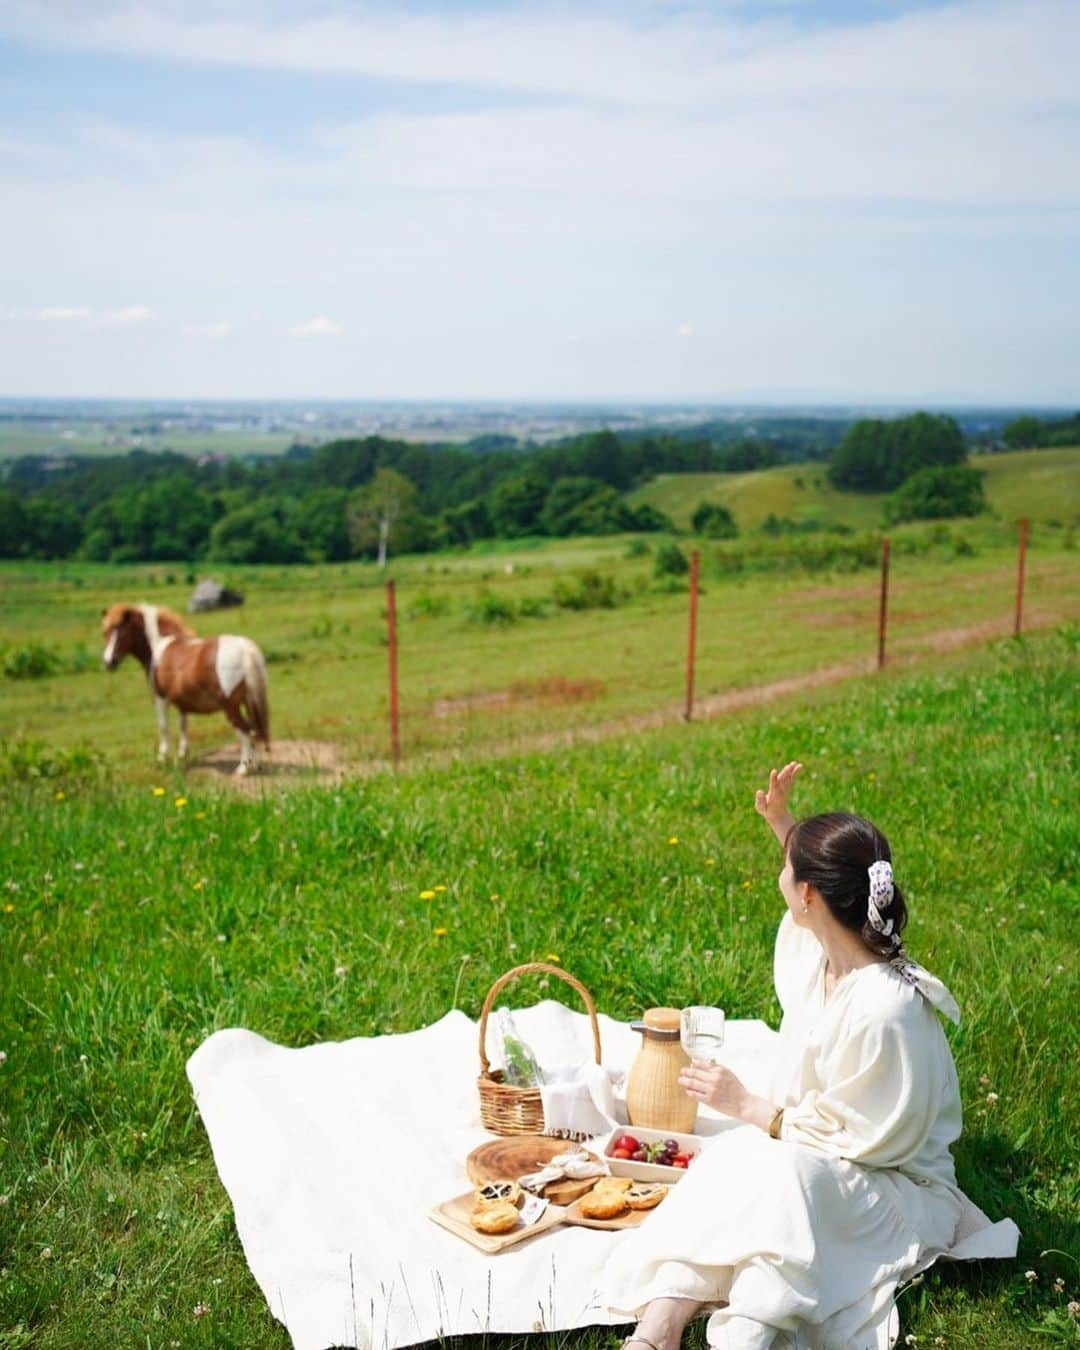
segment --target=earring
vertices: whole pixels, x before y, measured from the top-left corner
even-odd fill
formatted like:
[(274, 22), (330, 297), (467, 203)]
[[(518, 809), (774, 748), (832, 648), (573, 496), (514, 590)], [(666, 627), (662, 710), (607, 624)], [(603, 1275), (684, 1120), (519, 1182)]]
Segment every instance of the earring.
[(802, 904), (802, 912), (805, 914), (809, 912), (809, 908), (806, 904)]

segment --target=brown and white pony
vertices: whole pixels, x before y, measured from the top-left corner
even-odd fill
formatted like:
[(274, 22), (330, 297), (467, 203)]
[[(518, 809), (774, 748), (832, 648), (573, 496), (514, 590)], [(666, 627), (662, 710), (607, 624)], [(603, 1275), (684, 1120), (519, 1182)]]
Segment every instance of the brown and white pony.
[(269, 714), (266, 665), (258, 646), (246, 637), (228, 635), (202, 640), (173, 612), (153, 605), (120, 603), (103, 611), (104, 665), (112, 672), (129, 653), (143, 665), (154, 699), (159, 731), (158, 759), (165, 762), (169, 752), (167, 714), (170, 702), (178, 709), (180, 718), (179, 756), (182, 760), (188, 752), (187, 714), (222, 711), (239, 734), (242, 755), (236, 772), (244, 776), (255, 767), (254, 741), (259, 740), (269, 751)]

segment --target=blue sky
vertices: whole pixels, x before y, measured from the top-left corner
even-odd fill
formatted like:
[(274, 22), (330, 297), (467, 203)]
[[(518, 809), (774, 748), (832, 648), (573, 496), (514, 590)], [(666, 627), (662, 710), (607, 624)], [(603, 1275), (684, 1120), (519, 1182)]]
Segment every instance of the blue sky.
[(5, 0), (0, 22), (0, 396), (630, 399), (1080, 403), (1080, 98), (1071, 59), (1080, 46), (1080, 6), (1073, 0), (774, 0), (559, 5), (287, 3), (283, 0)]

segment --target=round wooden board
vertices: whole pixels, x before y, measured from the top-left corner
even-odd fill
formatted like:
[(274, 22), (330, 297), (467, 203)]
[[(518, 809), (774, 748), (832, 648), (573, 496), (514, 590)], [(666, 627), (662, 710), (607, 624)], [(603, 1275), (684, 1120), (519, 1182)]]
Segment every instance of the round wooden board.
[[(497, 1179), (515, 1179), (538, 1170), (557, 1155), (577, 1147), (573, 1142), (537, 1135), (521, 1135), (504, 1137), (481, 1146), (467, 1156), (466, 1169), (470, 1179), (476, 1186)], [(598, 1176), (580, 1180), (565, 1180), (549, 1184), (543, 1191), (544, 1198), (557, 1205), (568, 1205), (593, 1188)], [(596, 1160), (596, 1155), (590, 1152), (587, 1156)]]

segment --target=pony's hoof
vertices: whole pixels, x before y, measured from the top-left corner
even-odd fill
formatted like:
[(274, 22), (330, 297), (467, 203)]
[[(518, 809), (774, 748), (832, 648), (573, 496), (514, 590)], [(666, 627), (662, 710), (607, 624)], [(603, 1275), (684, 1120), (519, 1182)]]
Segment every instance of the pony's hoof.
[(251, 770), (251, 766), (245, 762), (242, 761), (238, 766), (235, 772), (235, 776), (247, 776)]

